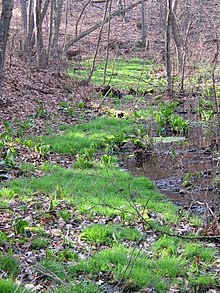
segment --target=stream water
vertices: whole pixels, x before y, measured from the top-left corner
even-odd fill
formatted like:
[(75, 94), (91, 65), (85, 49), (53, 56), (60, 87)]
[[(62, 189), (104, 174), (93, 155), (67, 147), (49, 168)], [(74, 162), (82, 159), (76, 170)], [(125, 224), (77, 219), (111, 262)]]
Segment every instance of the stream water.
[(126, 155), (122, 158), (122, 166), (130, 171), (134, 175), (138, 176), (143, 175), (154, 181), (161, 193), (167, 195), (169, 199), (173, 201), (177, 204), (187, 206), (197, 211), (202, 212), (208, 207), (212, 209), (212, 211), (218, 211), (220, 204), (220, 191), (213, 186), (213, 180), (215, 176), (220, 174), (220, 155), (219, 151), (220, 147), (218, 143), (219, 138), (216, 138), (209, 127), (196, 123), (195, 123), (190, 126), (190, 136), (188, 140), (184, 142), (174, 143), (159, 143), (155, 144), (152, 154), (147, 159), (142, 162), (141, 167), (133, 157)]

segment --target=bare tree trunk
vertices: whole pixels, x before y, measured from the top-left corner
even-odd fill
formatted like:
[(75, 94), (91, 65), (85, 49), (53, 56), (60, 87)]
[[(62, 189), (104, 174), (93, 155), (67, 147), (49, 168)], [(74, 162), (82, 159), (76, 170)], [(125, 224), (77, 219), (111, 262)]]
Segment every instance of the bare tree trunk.
[(187, 50), (188, 38), (192, 23), (193, 22), (190, 22), (186, 31), (186, 35), (185, 40), (183, 47), (183, 54), (182, 61), (181, 78), (181, 86), (180, 91), (183, 92), (184, 90), (184, 86), (185, 74), (185, 70), (187, 55)]
[(11, 16), (12, 18), (12, 13), (14, 2), (13, 0), (2, 0), (2, 11), (0, 21), (0, 93), (1, 95), (2, 90), (3, 70), (5, 61), (6, 45), (7, 47), (8, 35), (10, 26)]
[(182, 53), (183, 47), (183, 42), (179, 32), (178, 25), (176, 17), (176, 13), (178, 2), (178, 0), (173, 0), (172, 9), (172, 34), (176, 49), (177, 57), (177, 70), (181, 75), (181, 72), (183, 64), (183, 51)]
[(142, 47), (145, 48), (146, 46), (146, 2), (142, 2), (141, 7), (141, 20), (142, 18), (141, 25), (142, 23), (141, 27), (142, 41)]
[(25, 0), (20, 0), (21, 9), (22, 19), (22, 26), (25, 36), (27, 36), (27, 1)]
[(166, 68), (167, 84), (167, 93), (169, 97), (172, 97), (172, 82), (171, 63), (171, 35), (172, 17), (172, 0), (167, 0), (167, 11), (166, 26), (165, 45), (166, 64)]
[(41, 68), (45, 67), (47, 63), (46, 56), (46, 52), (43, 41), (43, 32), (42, 27), (43, 21), (46, 15), (50, 2), (50, 0), (46, 0), (42, 9), (42, 0), (34, 0), (34, 7), (35, 27), (37, 44), (37, 54), (38, 66)]
[(50, 18), (49, 31), (48, 46), (48, 58), (49, 60), (52, 54), (52, 42), (53, 30), (53, 26), (54, 10), (54, 1), (51, 1), (50, 14)]
[(55, 14), (54, 25), (54, 29), (52, 41), (52, 50), (53, 56), (57, 57), (58, 55), (58, 45), (59, 33), (61, 21), (61, 16), (63, 4), (63, 0), (57, 0), (55, 6)]
[(216, 135), (218, 146), (220, 142), (220, 137), (219, 139), (220, 133), (220, 117), (219, 106), (219, 102), (216, 89), (216, 80), (215, 73), (216, 67), (218, 63), (219, 51), (219, 39), (217, 31), (216, 33), (216, 37), (217, 41), (216, 46), (216, 51), (213, 62), (214, 62), (214, 65), (212, 71), (212, 79), (213, 93), (215, 106), (216, 110), (217, 120), (218, 121), (217, 128), (217, 135)]
[(102, 23), (100, 28), (99, 35), (97, 42), (95, 54), (93, 60), (91, 71), (88, 77), (88, 82), (90, 81), (95, 67), (96, 58), (98, 53), (99, 45), (100, 45), (101, 37), (104, 25), (106, 22), (106, 18), (108, 9), (109, 1), (111, 0), (107, 0), (106, 3), (105, 9), (104, 11)]
[(34, 24), (34, 17), (33, 4), (33, 0), (29, 0), (28, 2), (27, 11), (27, 35), (25, 36), (24, 49), (26, 54), (27, 52), (28, 58), (29, 58), (35, 43), (35, 39)]
[[(109, 20), (108, 27), (107, 43), (106, 56), (105, 63), (104, 72), (103, 83), (104, 85), (106, 81), (107, 69), (109, 57), (109, 48), (110, 50), (109, 45), (110, 40), (111, 28), (111, 20)], [(112, 0), (110, 0), (108, 12), (109, 19), (110, 18), (112, 6)]]

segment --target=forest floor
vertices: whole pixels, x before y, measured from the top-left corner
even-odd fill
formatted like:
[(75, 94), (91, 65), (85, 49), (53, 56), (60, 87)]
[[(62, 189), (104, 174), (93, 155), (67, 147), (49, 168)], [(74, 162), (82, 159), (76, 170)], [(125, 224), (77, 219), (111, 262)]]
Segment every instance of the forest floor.
[[(215, 52), (215, 44), (206, 41), (206, 36), (213, 32), (209, 22), (205, 17), (193, 27), (189, 37), (189, 55), (193, 60), (199, 53), (204, 59), (192, 68), (188, 67), (184, 94), (177, 93), (171, 101), (165, 94), (164, 47), (163, 19), (159, 5), (151, 2), (147, 8), (148, 30), (148, 46), (144, 49), (139, 48), (141, 37), (139, 7), (127, 14), (127, 22), (120, 17), (112, 20), (111, 50), (106, 82), (107, 86), (103, 86), (103, 60), (106, 54), (107, 43), (103, 38), (91, 83), (85, 81), (91, 66), (89, 54), (94, 55), (98, 31), (88, 36), (73, 48), (84, 59), (77, 65), (70, 61), (59, 71), (56, 63), (47, 69), (37, 69), (34, 62), (27, 66), (15, 54), (9, 58), (5, 68), (3, 99), (0, 104), (0, 292), (53, 292), (57, 293), (70, 292), (113, 292), (204, 292), (215, 293), (220, 292), (220, 242), (219, 203), (220, 181), (219, 175), (220, 153), (217, 113), (212, 92), (212, 65), (208, 65)], [(102, 17), (102, 10), (97, 6), (85, 14), (79, 30), (86, 29)], [(72, 37), (77, 16), (82, 8), (77, 6), (68, 27), (68, 40)], [(17, 22), (18, 13), (14, 13), (12, 35), (19, 37)], [(9, 41), (9, 53), (16, 48), (16, 38)], [(219, 100), (220, 91), (217, 85), (217, 96)], [(180, 81), (176, 77), (175, 86)], [(211, 12), (216, 11), (209, 5)]]
[[(170, 102), (164, 94), (165, 82), (163, 68), (152, 62), (135, 58), (117, 60), (110, 63), (107, 76), (111, 81), (112, 88), (99, 85), (103, 63), (97, 63), (92, 86), (84, 82), (87, 64), (83, 64), (81, 72), (72, 70), (60, 76), (48, 71), (23, 69), (17, 65), (11, 67), (6, 78), (6, 87), (10, 88), (11, 97), (1, 107), (1, 156), (0, 223), (1, 271), (0, 292), (98, 292), (220, 292), (219, 269), (220, 265), (219, 250), (219, 145), (215, 109), (211, 97), (209, 101), (190, 95), (187, 100), (179, 96)], [(16, 70), (23, 73), (14, 81)], [(160, 195), (159, 190), (168, 196)]]

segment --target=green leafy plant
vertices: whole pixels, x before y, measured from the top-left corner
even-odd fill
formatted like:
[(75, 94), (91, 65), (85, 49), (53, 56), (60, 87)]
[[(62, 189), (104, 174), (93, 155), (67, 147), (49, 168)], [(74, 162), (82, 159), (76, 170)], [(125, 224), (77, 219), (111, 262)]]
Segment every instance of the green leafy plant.
[(110, 167), (111, 166), (115, 163), (117, 162), (117, 158), (114, 157), (110, 155), (103, 155), (101, 158), (101, 162), (106, 166)]
[(5, 158), (5, 163), (12, 167), (14, 167), (16, 165), (16, 161), (17, 153), (11, 142), (10, 145), (7, 151)]
[(64, 109), (64, 113), (68, 116), (70, 117), (74, 116), (74, 114), (75, 112), (73, 107), (68, 107)]
[(42, 118), (40, 119), (45, 118), (48, 116), (48, 113), (45, 108), (42, 102), (38, 99), (36, 99), (36, 104), (37, 102), (38, 107), (36, 111), (35, 118)]
[(83, 153), (76, 156), (76, 162), (74, 164), (75, 167), (80, 168), (90, 168), (94, 166), (94, 161), (93, 157), (97, 149), (97, 145), (94, 143), (92, 143), (90, 147)]
[(51, 150), (52, 149), (50, 145), (46, 144), (35, 144), (34, 146), (34, 150), (40, 157), (45, 158), (50, 154)]
[(156, 115), (157, 129), (158, 135), (162, 135), (162, 134), (165, 130), (166, 126), (169, 125), (169, 121), (170, 117), (176, 109), (177, 103), (173, 102), (168, 102), (170, 103), (160, 103), (158, 111), (157, 110)]
[(175, 132), (175, 133), (182, 134), (188, 134), (189, 128), (189, 121), (185, 120), (183, 120), (183, 118), (181, 116), (177, 115), (171, 115), (171, 117), (169, 119), (169, 124), (171, 128), (171, 130)]
[(61, 101), (60, 103), (59, 101), (59, 106), (64, 109), (68, 107), (68, 102), (66, 101)]
[(192, 186), (191, 178), (191, 174), (190, 173), (186, 173), (183, 180), (182, 185), (184, 187), (188, 187)]
[(77, 106), (78, 107), (82, 109), (86, 107), (86, 105), (84, 101), (80, 101), (76, 104)]
[(72, 218), (72, 215), (70, 211), (66, 210), (62, 209), (64, 210), (60, 210), (58, 213), (59, 217), (60, 217), (66, 222)]
[(165, 104), (161, 102), (159, 109), (156, 113), (157, 131), (159, 136), (160, 135), (161, 135), (168, 130), (170, 130), (178, 134), (188, 134), (189, 128), (189, 121), (185, 120), (180, 116), (176, 114), (174, 114), (175, 108), (176, 110), (177, 103), (173, 102), (170, 102)]
[(13, 228), (15, 232), (15, 234), (20, 235), (24, 234), (26, 230), (29, 226), (29, 222), (26, 220), (19, 218), (15, 218), (13, 222)]
[(58, 259), (60, 259), (62, 261), (76, 261), (78, 260), (78, 256), (75, 252), (68, 248), (65, 248), (67, 249), (58, 252), (57, 255)]
[(209, 121), (213, 119), (214, 115), (214, 105), (213, 101), (209, 100), (211, 99), (206, 97), (201, 97), (199, 100), (198, 105), (199, 106), (195, 107), (195, 111), (197, 111), (200, 117), (203, 121)]

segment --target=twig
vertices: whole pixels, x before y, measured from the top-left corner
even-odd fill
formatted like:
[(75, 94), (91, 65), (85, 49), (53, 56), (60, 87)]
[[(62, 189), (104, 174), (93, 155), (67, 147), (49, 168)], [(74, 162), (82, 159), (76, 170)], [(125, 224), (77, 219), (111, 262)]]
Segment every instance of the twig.
[[(220, 134), (220, 120), (219, 105), (217, 96), (216, 92), (215, 77), (215, 72), (218, 61), (219, 51), (219, 42), (218, 33), (216, 32), (215, 31), (216, 35), (216, 40), (217, 38), (216, 47), (216, 52), (213, 60), (214, 66), (213, 64), (212, 77), (212, 81), (213, 93), (214, 99), (216, 110), (218, 122), (218, 134)], [(217, 134), (217, 139), (219, 140), (218, 136)]]
[(98, 51), (101, 39), (103, 28), (106, 21), (107, 12), (108, 8), (109, 0), (107, 0), (106, 3), (106, 4), (103, 16), (102, 23), (100, 28), (99, 35), (97, 42), (95, 54), (94, 56), (91, 70), (87, 80), (87, 82), (90, 82), (92, 76), (94, 71), (95, 67), (96, 58), (98, 54)]
[(153, 225), (146, 220), (140, 212), (133, 201), (131, 197), (130, 196), (130, 200), (127, 196), (126, 197), (123, 193), (117, 186), (113, 181), (112, 184), (116, 189), (127, 201), (130, 205), (135, 211), (143, 223), (144, 224), (146, 224), (142, 226), (148, 225), (153, 231), (158, 233), (161, 234), (173, 237), (176, 237), (184, 239), (193, 240), (220, 240), (220, 235), (206, 236), (208, 235), (196, 236), (191, 236), (178, 234), (170, 232), (164, 231), (160, 229), (153, 227)]

